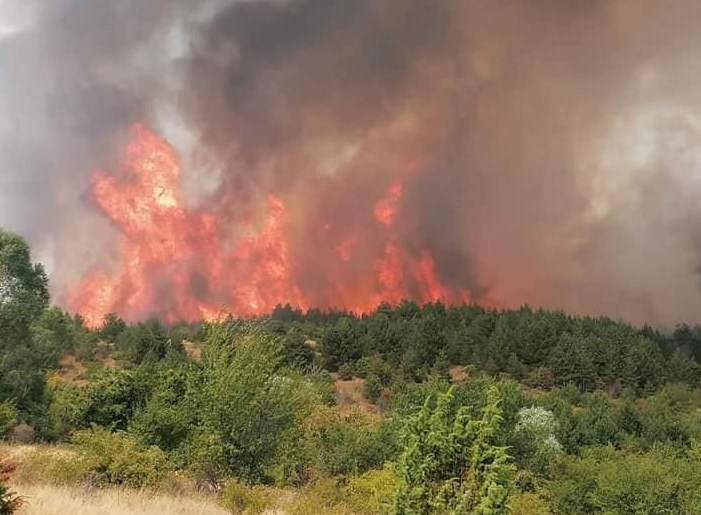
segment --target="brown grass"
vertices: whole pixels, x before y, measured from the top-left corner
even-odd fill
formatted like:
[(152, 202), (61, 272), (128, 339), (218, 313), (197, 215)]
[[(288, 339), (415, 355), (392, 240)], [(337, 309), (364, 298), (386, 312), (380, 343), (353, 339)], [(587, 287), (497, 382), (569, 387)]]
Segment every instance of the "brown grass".
[(60, 382), (82, 387), (88, 385), (87, 376), (87, 367), (72, 354), (66, 354), (59, 360), (59, 370), (57, 374), (57, 377)]
[(200, 345), (194, 342), (186, 340), (182, 340), (182, 345), (186, 353), (191, 360), (196, 361), (200, 361), (202, 357), (202, 349)]
[(364, 390), (365, 380), (360, 378), (354, 378), (350, 380), (341, 380), (336, 377), (334, 384), (336, 391), (337, 401), (339, 409), (342, 414), (347, 414), (355, 408), (359, 408), (366, 412), (375, 413), (378, 411), (377, 407), (368, 401), (364, 394)]
[(228, 512), (216, 504), (216, 496), (196, 491), (194, 485), (176, 485), (175, 478), (161, 491), (140, 491), (121, 488), (96, 489), (71, 483), (55, 475), (58, 464), (72, 462), (75, 458), (75, 452), (67, 447), (43, 445), (10, 445), (0, 444), (0, 457), (10, 461), (16, 465), (10, 479), (10, 486), (28, 503), (17, 513), (29, 515), (89, 515), (97, 514), (112, 515), (132, 514), (159, 515), (213, 514), (222, 515)]
[(37, 484), (15, 487), (26, 499), (28, 504), (17, 513), (24, 515), (94, 515), (98, 514), (109, 515), (129, 515), (133, 514), (152, 515), (226, 515), (227, 511), (219, 507), (210, 499), (203, 497), (169, 495), (120, 489), (87, 489), (79, 487), (67, 487)]

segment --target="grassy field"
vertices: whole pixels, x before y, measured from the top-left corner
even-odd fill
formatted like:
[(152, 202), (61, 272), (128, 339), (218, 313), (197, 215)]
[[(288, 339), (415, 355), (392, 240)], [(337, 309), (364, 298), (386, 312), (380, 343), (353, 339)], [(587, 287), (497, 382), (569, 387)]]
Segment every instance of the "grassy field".
[(89, 489), (73, 486), (59, 486), (47, 484), (37, 484), (31, 485), (21, 484), (12, 486), (26, 498), (28, 504), (18, 513), (28, 515), (130, 515), (134, 514), (151, 515), (224, 515), (229, 512), (217, 506), (210, 498), (187, 495), (173, 495), (121, 489)]
[(96, 488), (83, 484), (73, 484), (56, 473), (56, 465), (72, 457), (72, 451), (64, 447), (37, 445), (0, 445), (0, 456), (10, 459), (18, 466), (11, 478), (10, 485), (12, 489), (26, 499), (27, 504), (18, 512), (26, 515), (123, 515), (132, 514), (155, 515), (221, 515), (230, 513), (218, 506), (214, 495), (198, 492), (193, 485), (185, 482), (170, 485), (157, 491), (137, 490), (122, 488)]

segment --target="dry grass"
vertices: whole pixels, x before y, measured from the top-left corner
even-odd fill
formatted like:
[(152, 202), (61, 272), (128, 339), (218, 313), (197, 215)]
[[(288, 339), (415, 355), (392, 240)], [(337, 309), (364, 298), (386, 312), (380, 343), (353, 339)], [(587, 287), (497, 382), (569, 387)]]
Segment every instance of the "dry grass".
[(336, 391), (337, 401), (339, 408), (342, 413), (347, 414), (354, 409), (359, 408), (364, 411), (370, 413), (376, 413), (378, 410), (376, 406), (369, 402), (364, 393), (365, 380), (360, 378), (354, 378), (350, 380), (341, 380), (336, 376), (334, 383)]
[(79, 487), (66, 487), (36, 484), (16, 487), (29, 503), (17, 513), (24, 515), (93, 515), (97, 514), (112, 515), (129, 515), (133, 514), (154, 515), (226, 515), (227, 511), (217, 506), (212, 500), (205, 497), (183, 496), (160, 494), (120, 489), (86, 489)]
[(11, 487), (29, 503), (17, 513), (29, 515), (91, 515), (95, 514), (114, 515), (132, 514), (159, 515), (215, 514), (220, 515), (229, 513), (217, 505), (215, 496), (197, 491), (194, 486), (185, 481), (183, 485), (178, 484), (175, 477), (159, 491), (140, 491), (121, 488), (88, 488), (68, 481), (55, 475), (66, 464), (70, 464), (75, 458), (74, 450), (66, 447), (43, 445), (8, 445), (0, 444), (0, 457), (6, 457), (17, 465), (10, 478)]
[(87, 386), (87, 367), (72, 354), (66, 354), (60, 358), (59, 364), (60, 367), (57, 376), (58, 381), (63, 383), (81, 387)]
[(202, 357), (202, 349), (200, 345), (194, 342), (186, 340), (182, 340), (182, 345), (186, 353), (191, 360), (196, 361), (200, 361)]

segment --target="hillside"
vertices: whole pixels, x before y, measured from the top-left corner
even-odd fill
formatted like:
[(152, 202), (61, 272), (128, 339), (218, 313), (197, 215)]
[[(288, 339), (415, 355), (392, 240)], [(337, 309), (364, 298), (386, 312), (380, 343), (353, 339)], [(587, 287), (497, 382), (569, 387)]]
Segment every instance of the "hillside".
[(21, 238), (1, 233), (13, 275), (0, 276), (0, 438), (11, 443), (0, 447), (0, 507), (5, 512), (45, 513), (57, 508), (105, 512), (215, 513), (223, 509), (235, 513), (317, 514), (435, 513), (530, 514), (654, 513), (695, 514), (701, 512), (701, 327), (679, 326), (669, 333), (603, 318), (578, 317), (559, 312), (531, 309), (499, 310), (473, 305), (416, 304), (410, 301), (383, 305), (363, 316), (279, 306), (267, 317), (165, 325), (156, 320), (130, 324), (111, 314), (98, 329), (87, 327), (82, 319), (50, 306), (44, 269), (30, 262), (28, 250)]
[[(488, 392), (497, 391), (500, 414), (490, 444), (508, 449), (502, 509), (516, 513), (596, 513), (636, 495), (642, 505), (675, 506), (675, 513), (694, 513), (701, 429), (700, 369), (701, 329), (681, 326), (669, 334), (601, 318), (584, 318), (540, 310), (493, 311), (476, 306), (450, 307), (405, 302), (395, 308), (385, 306), (363, 318), (341, 313), (300, 312), (282, 306), (266, 320), (166, 326), (154, 321), (130, 325), (113, 316), (100, 330), (89, 330), (57, 310), (46, 311), (30, 329), (45, 342), (45, 372), (35, 376), (37, 396), (29, 395), (2, 404), (5, 437), (19, 441), (28, 437), (19, 429), (31, 426), (30, 438), (59, 444), (57, 453), (12, 446), (0, 449), (19, 465), (10, 484), (30, 501), (25, 513), (50, 513), (50, 506), (77, 506), (106, 513), (194, 513), (188, 503), (218, 512), (217, 501), (235, 512), (319, 513), (368, 513), (400, 511), (393, 494), (402, 485), (410, 425), (418, 423), (424, 401), (449, 390), (451, 411), (466, 407), (474, 420), (490, 404)], [(134, 487), (153, 493), (129, 493)], [(13, 386), (4, 375), (5, 391)]]

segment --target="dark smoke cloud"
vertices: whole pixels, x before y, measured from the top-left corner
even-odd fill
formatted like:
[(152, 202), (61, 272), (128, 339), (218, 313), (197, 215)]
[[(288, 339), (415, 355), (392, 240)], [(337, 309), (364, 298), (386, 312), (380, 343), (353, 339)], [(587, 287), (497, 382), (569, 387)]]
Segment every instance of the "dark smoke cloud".
[(531, 304), (658, 323), (698, 319), (701, 303), (698, 269), (701, 258), (701, 100), (697, 56), (701, 48), (701, 4), (694, 0), (540, 0), (532, 3), (513, 0), (289, 0), (153, 1), (64, 0), (37, 7), (32, 20), (0, 41), (0, 224), (27, 235), (43, 259), (52, 264), (54, 289), (58, 294), (93, 263), (113, 257), (114, 233), (85, 196), (91, 170), (111, 167), (130, 123), (143, 120), (170, 136), (183, 155), (193, 202), (210, 206), (226, 219), (247, 218), (268, 191), (283, 195), (291, 213), (292, 249), (299, 279), (323, 305), (332, 303), (323, 274), (332, 266), (334, 245), (343, 235), (362, 234), (364, 241), (348, 272), (362, 274), (386, 238), (372, 218), (373, 206), (397, 178), (406, 183), (395, 228), (406, 249), (429, 248), (443, 282), (471, 290), (479, 300), (500, 305)]

